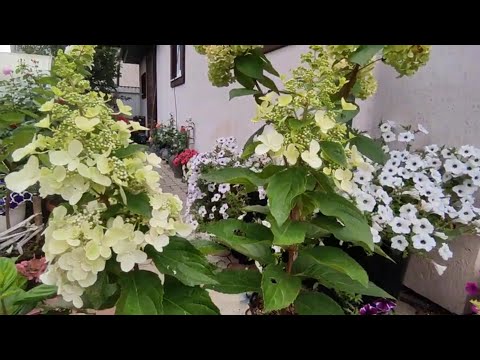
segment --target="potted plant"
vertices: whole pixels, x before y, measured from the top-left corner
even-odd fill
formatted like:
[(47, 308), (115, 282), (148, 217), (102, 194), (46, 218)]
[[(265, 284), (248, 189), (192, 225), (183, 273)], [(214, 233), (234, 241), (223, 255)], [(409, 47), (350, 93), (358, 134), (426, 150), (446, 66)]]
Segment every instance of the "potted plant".
[(175, 177), (179, 178), (183, 178), (186, 172), (185, 170), (187, 165), (192, 158), (198, 154), (197, 150), (191, 149), (187, 149), (177, 155), (172, 162), (172, 167), (174, 174)]
[[(416, 134), (429, 133), (421, 124), (414, 130), (409, 126), (400, 126), (390, 121), (380, 124), (384, 149), (389, 158), (385, 164), (367, 163), (353, 173), (353, 186), (347, 197), (352, 199), (369, 220), (374, 241), (395, 263), (385, 258), (368, 256), (357, 249), (345, 250), (367, 269), (373, 281), (395, 296), (400, 292), (410, 253), (416, 253), (427, 256), (435, 250), (445, 262), (454, 256), (448, 245), (460, 234), (475, 234), (479, 232), (480, 210), (474, 206), (475, 195), (480, 185), (480, 149), (467, 145), (456, 148), (440, 147), (434, 143), (419, 150), (412, 149)], [(440, 275), (445, 271), (446, 266), (433, 262)]]

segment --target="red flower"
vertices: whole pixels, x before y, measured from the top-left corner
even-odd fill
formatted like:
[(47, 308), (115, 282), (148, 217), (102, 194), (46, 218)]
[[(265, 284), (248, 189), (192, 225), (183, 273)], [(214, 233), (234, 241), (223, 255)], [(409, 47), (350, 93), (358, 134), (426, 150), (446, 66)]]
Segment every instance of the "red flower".
[(198, 153), (196, 150), (192, 149), (186, 149), (181, 153), (177, 155), (173, 161), (173, 164), (176, 166), (182, 165), (186, 165), (189, 161), (192, 158), (198, 154)]
[(180, 132), (186, 132), (186, 130), (184, 126), (181, 126)]
[(45, 257), (38, 259), (33, 259), (16, 264), (17, 271), (29, 280), (34, 280), (38, 283), (40, 275), (45, 272), (47, 266)]

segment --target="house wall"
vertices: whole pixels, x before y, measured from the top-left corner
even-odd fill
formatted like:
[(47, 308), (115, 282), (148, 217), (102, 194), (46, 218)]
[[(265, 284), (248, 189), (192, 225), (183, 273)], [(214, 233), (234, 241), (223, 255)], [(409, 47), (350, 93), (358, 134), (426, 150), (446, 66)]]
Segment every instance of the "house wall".
[[(376, 96), (369, 100), (367, 106), (362, 108), (362, 116), (355, 119), (355, 125), (378, 135), (376, 126), (381, 119), (390, 120), (406, 124), (414, 124), (421, 123), (430, 130), (429, 135), (420, 138), (416, 144), (421, 146), (434, 143), (455, 146), (469, 144), (480, 147), (480, 67), (478, 60), (480, 53), (480, 45), (434, 45), (432, 49), (430, 62), (411, 78), (396, 79), (396, 72), (391, 68), (380, 64), (375, 70), (379, 85)], [(452, 312), (460, 314), (469, 309), (464, 288), (466, 282), (478, 280), (480, 267), (480, 238), (474, 236), (458, 239), (450, 246), (455, 256), (447, 263), (448, 267), (442, 277), (437, 274), (431, 262), (416, 258), (412, 259), (408, 268), (404, 284), (418, 293), (428, 298)], [(446, 264), (435, 254), (434, 259), (441, 264)]]
[(51, 66), (52, 62), (52, 58), (49, 56), (39, 55), (35, 55), (20, 53), (0, 53), (0, 81), (6, 78), (2, 71), (5, 66), (11, 66), (12, 69), (15, 69), (18, 64), (20, 60), (25, 60), (27, 64), (31, 64), (31, 60), (35, 60), (39, 62), (38, 65), (40, 70), (50, 71)]
[(140, 68), (138, 64), (131, 64), (122, 62), (121, 65), (120, 73), (119, 86), (126, 87), (140, 87), (140, 73), (139, 75)]
[[(250, 119), (254, 116), (255, 104), (251, 97), (236, 98), (229, 102), (229, 90), (236, 85), (224, 89), (213, 87), (208, 80), (208, 65), (205, 57), (197, 53), (191, 44), (186, 46), (185, 61), (185, 84), (172, 88), (170, 86), (170, 45), (157, 45), (157, 91), (158, 119), (162, 122), (166, 122), (171, 112), (177, 120), (179, 126), (184, 125), (187, 118), (192, 118), (196, 125), (195, 142), (194, 147), (201, 152), (211, 149), (217, 137), (228, 136), (235, 136), (241, 146), (260, 125), (252, 123)], [(292, 45), (266, 54), (280, 73), (286, 73), (299, 64), (300, 54), (307, 49), (307, 45)]]
[[(140, 114), (137, 115), (144, 116), (146, 119), (147, 115), (147, 98), (142, 99), (140, 95)], [(141, 76), (145, 71), (146, 73), (146, 59), (144, 56), (141, 61), (139, 67), (139, 71), (138, 80), (140, 84), (140, 81)]]

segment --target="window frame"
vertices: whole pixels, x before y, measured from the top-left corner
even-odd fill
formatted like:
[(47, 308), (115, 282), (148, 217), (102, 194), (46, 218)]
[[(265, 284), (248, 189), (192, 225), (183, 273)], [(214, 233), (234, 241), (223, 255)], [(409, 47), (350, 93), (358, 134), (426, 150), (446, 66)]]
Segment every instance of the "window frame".
[[(170, 45), (170, 84), (172, 88), (179, 86), (185, 83), (185, 45)], [(178, 63), (180, 67), (181, 75), (177, 77), (177, 73)], [(178, 46), (180, 55), (178, 58)]]

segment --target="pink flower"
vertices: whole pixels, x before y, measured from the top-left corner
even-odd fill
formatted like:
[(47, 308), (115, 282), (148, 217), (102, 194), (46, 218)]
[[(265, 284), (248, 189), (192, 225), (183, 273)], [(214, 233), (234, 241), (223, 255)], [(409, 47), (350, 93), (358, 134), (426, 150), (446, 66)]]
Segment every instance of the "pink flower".
[(480, 313), (479, 312), (479, 308), (478, 310), (477, 306), (473, 305), (471, 307), (472, 312), (476, 314)]
[(13, 70), (11, 66), (9, 65), (5, 65), (3, 68), (3, 74), (7, 76), (12, 74), (13, 72)]
[(474, 296), (478, 294), (479, 293), (479, 289), (477, 283), (475, 282), (467, 282), (465, 286), (465, 289), (467, 293), (471, 296)]
[(40, 275), (45, 272), (47, 266), (45, 257), (43, 257), (39, 259), (32, 259), (27, 261), (23, 261), (17, 264), (16, 263), (16, 267), (18, 272), (29, 280), (34, 280), (38, 283)]

